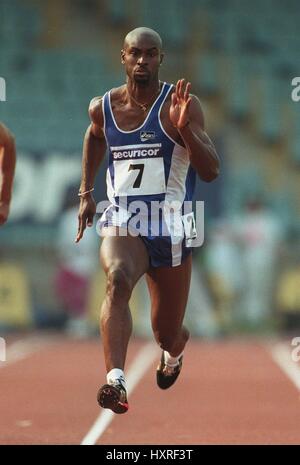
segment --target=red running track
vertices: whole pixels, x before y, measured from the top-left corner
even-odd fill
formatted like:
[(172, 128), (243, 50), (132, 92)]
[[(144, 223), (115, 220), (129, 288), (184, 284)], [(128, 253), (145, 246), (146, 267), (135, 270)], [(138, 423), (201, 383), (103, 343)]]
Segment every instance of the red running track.
[[(213, 444), (300, 444), (300, 432), (299, 389), (273, 360), (264, 342), (255, 341), (202, 342), (190, 341), (185, 353), (183, 370), (176, 384), (169, 390), (163, 391), (156, 387), (155, 371), (159, 356), (154, 360), (129, 397), (130, 411), (124, 415), (112, 415), (112, 420), (96, 443), (105, 445), (126, 444), (166, 444), (170, 445)], [(80, 444), (99, 415), (104, 411), (97, 406), (96, 395), (99, 386), (105, 382), (105, 373), (100, 340), (77, 341), (58, 336), (44, 344), (42, 335), (39, 343), (21, 359), (16, 358), (0, 364), (0, 383), (1, 387), (0, 406), (0, 444)], [(132, 339), (129, 348), (127, 369), (146, 342)], [(300, 374), (300, 365), (293, 361), (296, 372)]]

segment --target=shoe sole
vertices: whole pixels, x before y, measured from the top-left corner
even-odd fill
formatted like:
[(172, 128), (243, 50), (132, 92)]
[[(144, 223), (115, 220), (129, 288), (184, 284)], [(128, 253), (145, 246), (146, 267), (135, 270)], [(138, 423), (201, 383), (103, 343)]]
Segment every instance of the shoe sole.
[(106, 408), (111, 410), (115, 413), (120, 414), (126, 413), (128, 410), (128, 402), (121, 402), (120, 399), (121, 394), (119, 390), (115, 387), (110, 385), (104, 385), (98, 390), (97, 400), (99, 404), (102, 408)]

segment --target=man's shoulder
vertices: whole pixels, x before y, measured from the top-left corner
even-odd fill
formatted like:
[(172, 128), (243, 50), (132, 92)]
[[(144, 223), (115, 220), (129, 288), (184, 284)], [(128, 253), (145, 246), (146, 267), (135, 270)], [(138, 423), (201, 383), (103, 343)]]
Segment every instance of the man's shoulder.
[(103, 97), (101, 96), (96, 96), (91, 99), (88, 110), (90, 118), (94, 123), (100, 123), (98, 122), (102, 120), (102, 101)]

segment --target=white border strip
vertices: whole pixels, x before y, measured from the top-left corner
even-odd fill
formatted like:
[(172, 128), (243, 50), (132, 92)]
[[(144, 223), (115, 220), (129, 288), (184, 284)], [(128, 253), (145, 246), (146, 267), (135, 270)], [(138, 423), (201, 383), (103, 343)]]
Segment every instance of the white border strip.
[(151, 144), (135, 144), (131, 145), (115, 146), (111, 146), (110, 149), (112, 151), (126, 150), (133, 149), (148, 149), (157, 148), (161, 148), (162, 144), (160, 143), (155, 143)]
[(272, 358), (275, 362), (287, 376), (297, 389), (300, 390), (300, 368), (298, 364), (292, 360), (291, 348), (290, 350), (284, 343), (278, 343), (272, 347), (268, 347), (268, 350), (271, 354)]
[[(158, 346), (157, 346), (151, 342), (145, 345), (140, 351), (132, 363), (128, 371), (128, 375), (126, 376), (127, 394), (130, 395), (133, 391), (135, 387), (152, 364), (158, 354)], [(106, 409), (101, 413), (89, 431), (83, 439), (80, 445), (95, 445), (108, 426), (112, 421), (115, 415), (111, 410)]]

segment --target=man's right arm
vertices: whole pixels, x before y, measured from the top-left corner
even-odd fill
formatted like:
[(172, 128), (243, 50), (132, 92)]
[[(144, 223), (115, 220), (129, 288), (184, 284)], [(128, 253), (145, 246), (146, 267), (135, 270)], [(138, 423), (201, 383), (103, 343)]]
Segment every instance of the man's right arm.
[(106, 141), (103, 130), (104, 125), (102, 107), (102, 97), (95, 97), (91, 102), (89, 108), (89, 114), (91, 121), (91, 123), (86, 132), (83, 145), (82, 170), (82, 178), (80, 186), (80, 193), (88, 192), (85, 194), (81, 195), (78, 219), (79, 221), (77, 236), (75, 242), (78, 243), (82, 237), (86, 226), (92, 226), (94, 216), (96, 212), (96, 205), (93, 197), (90, 191), (93, 188), (96, 175), (100, 165), (105, 155), (106, 149)]

